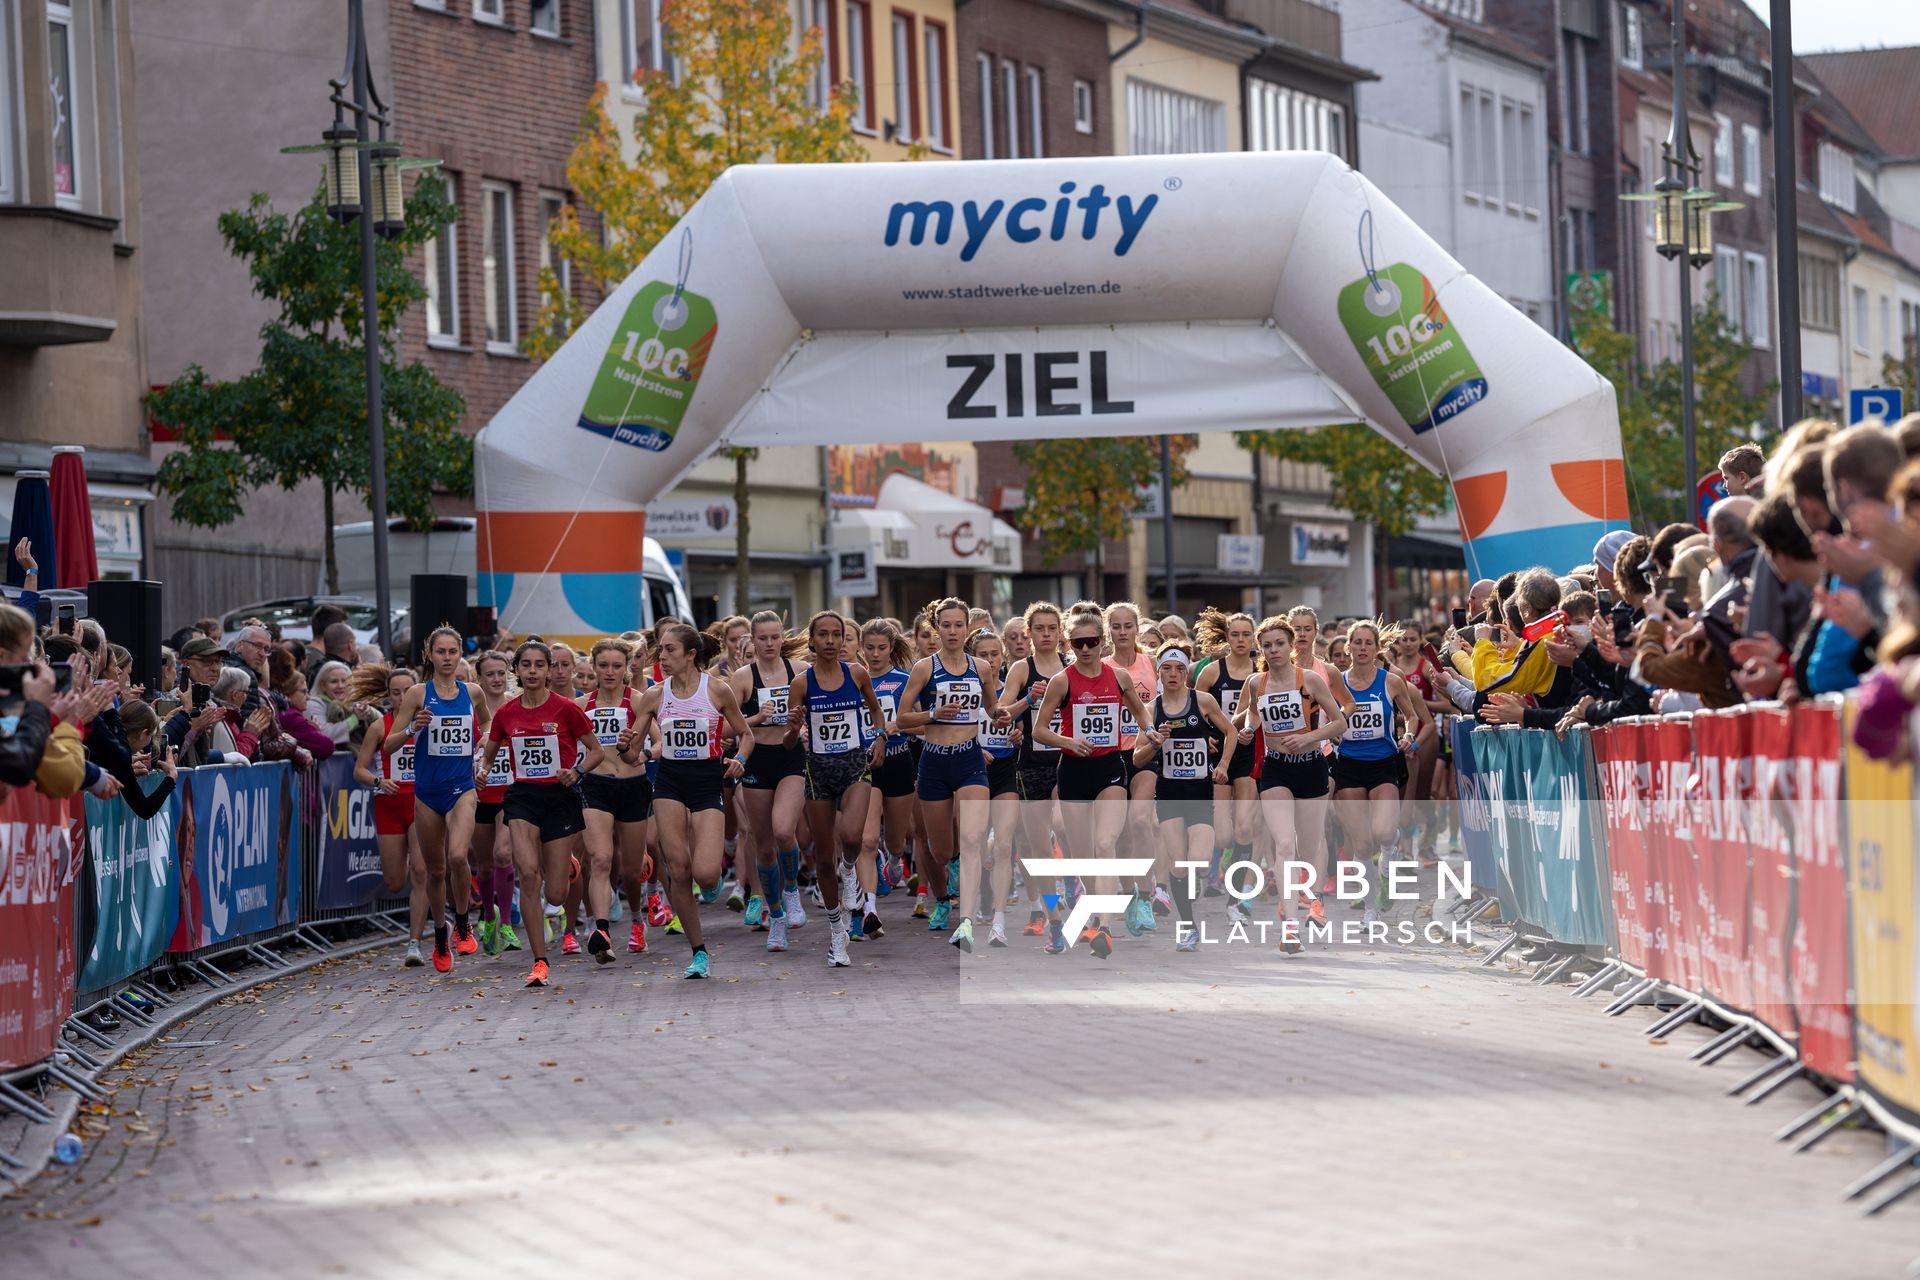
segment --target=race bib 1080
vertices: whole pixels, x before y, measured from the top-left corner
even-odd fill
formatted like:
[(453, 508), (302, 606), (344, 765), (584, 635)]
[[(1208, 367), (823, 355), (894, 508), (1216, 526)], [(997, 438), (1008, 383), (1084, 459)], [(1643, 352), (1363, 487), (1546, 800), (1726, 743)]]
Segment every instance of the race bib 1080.
[(679, 718), (661, 721), (661, 729), (665, 760), (692, 761), (712, 758), (712, 735), (710, 722), (702, 718)]

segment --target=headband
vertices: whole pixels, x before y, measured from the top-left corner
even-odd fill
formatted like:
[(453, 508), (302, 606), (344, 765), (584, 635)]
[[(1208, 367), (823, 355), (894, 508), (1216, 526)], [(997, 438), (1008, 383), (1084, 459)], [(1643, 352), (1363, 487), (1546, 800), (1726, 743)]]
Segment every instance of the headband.
[(1184, 652), (1176, 649), (1169, 651), (1156, 659), (1156, 666), (1162, 665), (1175, 664), (1185, 667), (1191, 666), (1191, 660)]

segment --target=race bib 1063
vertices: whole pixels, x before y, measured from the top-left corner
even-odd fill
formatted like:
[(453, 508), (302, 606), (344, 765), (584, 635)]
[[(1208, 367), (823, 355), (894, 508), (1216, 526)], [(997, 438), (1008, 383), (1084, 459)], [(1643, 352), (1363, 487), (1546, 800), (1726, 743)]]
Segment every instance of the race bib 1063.
[(1302, 698), (1297, 690), (1264, 693), (1260, 698), (1259, 707), (1262, 729), (1270, 735), (1289, 734), (1303, 732), (1306, 726)]

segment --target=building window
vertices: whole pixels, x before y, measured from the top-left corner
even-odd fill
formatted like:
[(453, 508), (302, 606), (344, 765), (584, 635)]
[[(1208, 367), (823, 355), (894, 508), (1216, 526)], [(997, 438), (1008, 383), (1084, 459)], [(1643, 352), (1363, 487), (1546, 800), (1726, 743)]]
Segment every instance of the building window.
[(1573, 134), (1570, 145), (1576, 154), (1585, 155), (1591, 152), (1591, 125), (1587, 67), (1587, 42), (1577, 35), (1568, 35), (1568, 73), (1572, 79)]
[[(834, 80), (834, 50), (831, 0), (799, 0), (802, 30), (817, 31), (820, 44), (820, 53), (809, 84), (809, 103), (815, 110), (825, 112), (831, 103)], [(651, 0), (641, 0), (650, 6)]]
[(1483, 198), (1486, 190), (1484, 161), (1480, 152), (1479, 140), (1480, 136), (1477, 117), (1479, 99), (1476, 91), (1471, 86), (1462, 86), (1459, 91), (1459, 131), (1461, 158), (1461, 182), (1465, 198), (1471, 202)]
[(482, 193), (483, 215), (483, 300), (487, 351), (508, 354), (517, 351), (517, 326), (514, 269), (513, 208), (513, 188), (504, 184), (484, 183)]
[(870, 13), (867, 5), (860, 0), (848, 0), (846, 5), (847, 21), (848, 79), (857, 94), (857, 105), (852, 126), (857, 130), (869, 133), (874, 132), (870, 53), (871, 43)]
[(1500, 198), (1500, 153), (1497, 134), (1498, 122), (1494, 94), (1489, 90), (1478, 90), (1477, 124), (1480, 136), (1478, 145), (1482, 168), (1480, 190), (1489, 205), (1497, 209)]
[(1521, 203), (1526, 216), (1537, 218), (1544, 201), (1545, 188), (1540, 170), (1542, 146), (1542, 140), (1537, 133), (1535, 109), (1530, 105), (1522, 103), (1518, 109), (1520, 164), (1522, 176)]
[(980, 111), (980, 132), (982, 157), (986, 159), (996, 159), (994, 95), (995, 89), (991, 57), (985, 53), (977, 54), (977, 74)]
[(1731, 120), (1724, 115), (1715, 114), (1716, 135), (1712, 146), (1714, 179), (1717, 184), (1730, 188), (1735, 181), (1734, 132)]
[(1750, 342), (1757, 348), (1767, 348), (1770, 344), (1770, 317), (1768, 301), (1768, 271), (1766, 258), (1758, 253), (1748, 252), (1743, 255), (1743, 284), (1744, 330)]
[(503, 24), (505, 19), (504, 10), (504, 0), (473, 0), (473, 15), (476, 20), (496, 24)]
[(1714, 256), (1714, 276), (1715, 304), (1733, 327), (1738, 331), (1742, 317), (1739, 288), (1740, 256), (1738, 250), (1725, 246), (1716, 246)]
[(533, 32), (546, 36), (557, 37), (561, 35), (560, 10), (560, 0), (530, 0), (530, 27)]
[(1092, 83), (1076, 78), (1073, 83), (1073, 103), (1074, 125), (1076, 132), (1083, 134), (1091, 134), (1094, 130), (1094, 93)]
[(74, 47), (76, 36), (72, 11), (67, 4), (49, 3), (47, 7), (50, 108), (54, 192), (57, 204), (69, 207), (78, 206), (82, 199), (80, 172), (80, 141), (85, 110), (77, 91)]
[(655, 0), (630, 0), (622, 9), (622, 20), (626, 38), (624, 67), (627, 83), (631, 85), (647, 72), (665, 72), (678, 79), (666, 50), (665, 32), (662, 23), (662, 5)]
[(1127, 83), (1128, 153), (1136, 155), (1218, 151), (1226, 149), (1224, 104), (1130, 78)]
[(1620, 6), (1621, 28), (1620, 56), (1622, 64), (1633, 69), (1641, 69), (1643, 65), (1642, 31), (1639, 11), (1631, 0), (1627, 0)]
[(949, 136), (945, 70), (947, 65), (946, 27), (937, 22), (923, 18), (923, 39), (928, 118), (926, 141), (936, 150), (947, 152), (952, 151), (952, 142)]
[(1749, 195), (1759, 195), (1762, 190), (1762, 162), (1759, 130), (1755, 125), (1743, 124), (1741, 130), (1742, 189)]
[(1520, 154), (1520, 135), (1516, 123), (1516, 104), (1510, 100), (1502, 98), (1500, 112), (1500, 124), (1504, 146), (1504, 200), (1509, 212), (1518, 213), (1523, 202), (1521, 192), (1522, 172)]
[[(1653, 154), (1651, 141), (1643, 138), (1640, 144), (1640, 189), (1650, 193), (1657, 181), (1653, 164)], [(1642, 201), (1644, 234), (1649, 239), (1653, 239), (1655, 232), (1655, 201)]]
[(5, 0), (0, 0), (0, 203), (10, 203), (15, 199), (14, 168), (14, 143), (13, 42), (12, 29)]
[(1818, 147), (1818, 174), (1820, 195), (1824, 201), (1850, 213), (1855, 212), (1855, 175), (1852, 154), (1845, 149), (1823, 140)]
[(1833, 259), (1803, 256), (1800, 265), (1801, 314), (1804, 327), (1832, 332), (1839, 331), (1839, 266)]
[(1879, 311), (1880, 339), (1879, 351), (1883, 356), (1893, 354), (1895, 347), (1892, 324), (1891, 300), (1885, 294), (1878, 297)]
[(1042, 71), (1035, 67), (1027, 67), (1024, 72), (1027, 94), (1028, 154), (1035, 158), (1045, 157)]
[(1851, 329), (1851, 340), (1853, 348), (1857, 353), (1866, 354), (1869, 350), (1870, 331), (1869, 324), (1869, 292), (1863, 287), (1855, 285), (1851, 289), (1852, 318)]
[(895, 11), (891, 16), (893, 72), (893, 88), (894, 140), (911, 144), (919, 138), (918, 103), (918, 80), (912, 14)]
[(1000, 64), (1000, 78), (1006, 137), (1006, 158), (1021, 158), (1019, 135), (1019, 93), (1017, 68), (1012, 61), (1002, 60)]
[(1346, 146), (1344, 109), (1340, 104), (1257, 78), (1248, 79), (1247, 133), (1249, 150), (1322, 150), (1345, 158)]
[[(424, 246), (427, 332), (429, 345), (456, 346), (460, 343), (458, 249), (458, 224), (450, 221), (441, 228), (439, 234)], [(450, 175), (444, 175), (444, 197), (451, 203), (454, 198), (454, 178)]]
[[(550, 270), (556, 279), (556, 292), (559, 297), (571, 296), (571, 262), (556, 251), (552, 238), (555, 227), (567, 202), (566, 196), (560, 192), (542, 190), (539, 195), (542, 234), (539, 243), (539, 265), (543, 277)], [(555, 333), (563, 337), (564, 325), (556, 320)], [(551, 295), (545, 295), (543, 302)]]

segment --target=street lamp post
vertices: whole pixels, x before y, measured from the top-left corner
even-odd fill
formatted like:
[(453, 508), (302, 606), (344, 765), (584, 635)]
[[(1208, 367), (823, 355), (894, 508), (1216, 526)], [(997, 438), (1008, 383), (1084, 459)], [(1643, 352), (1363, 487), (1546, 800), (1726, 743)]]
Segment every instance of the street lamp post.
[(1703, 165), (1692, 144), (1687, 109), (1682, 0), (1673, 0), (1671, 36), (1672, 125), (1662, 148), (1662, 176), (1649, 191), (1622, 198), (1654, 201), (1654, 248), (1663, 257), (1680, 262), (1682, 429), (1685, 474), (1680, 487), (1683, 494), (1691, 493), (1698, 474), (1693, 356), (1693, 307), (1692, 272), (1714, 259), (1711, 216), (1716, 211), (1743, 207), (1740, 202), (1721, 201), (1715, 192), (1698, 187)]
[(377, 288), (376, 238), (397, 239), (404, 227), (403, 169), (422, 163), (404, 161), (388, 137), (391, 114), (372, 83), (363, 0), (348, 0), (347, 62), (339, 77), (329, 80), (334, 119), (319, 145), (283, 148), (287, 153), (325, 151), (326, 206), (329, 217), (343, 223), (358, 221), (370, 472), (369, 501), (373, 535), (377, 631), (380, 647), (389, 660), (399, 660), (392, 648), (386, 471), (384, 452), (384, 414)]

